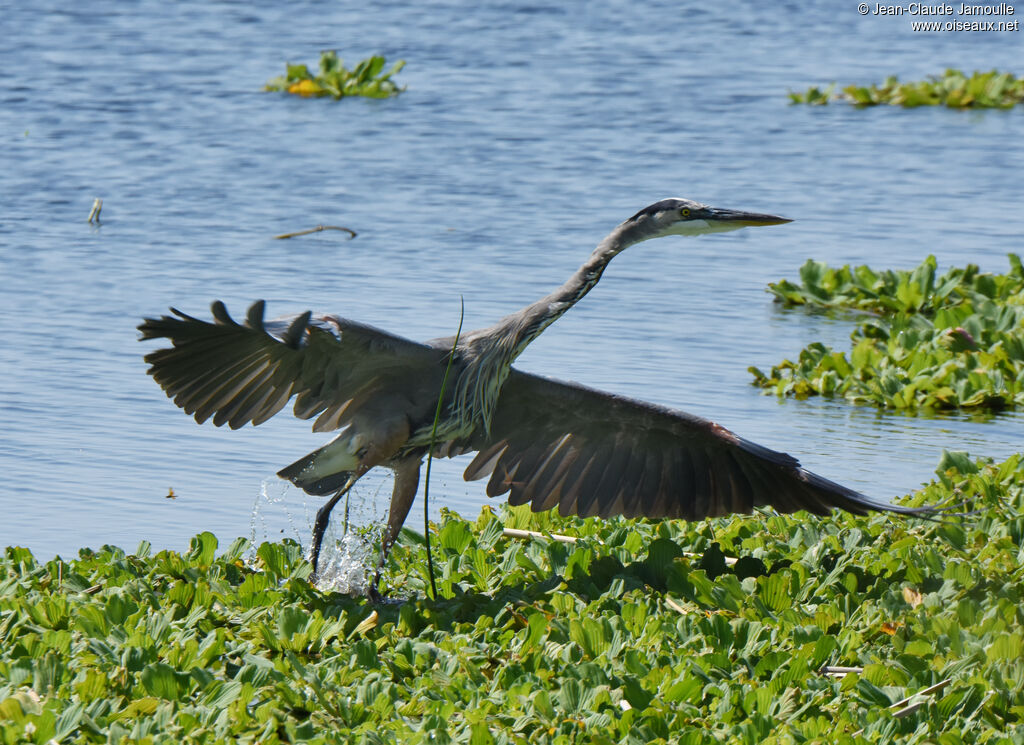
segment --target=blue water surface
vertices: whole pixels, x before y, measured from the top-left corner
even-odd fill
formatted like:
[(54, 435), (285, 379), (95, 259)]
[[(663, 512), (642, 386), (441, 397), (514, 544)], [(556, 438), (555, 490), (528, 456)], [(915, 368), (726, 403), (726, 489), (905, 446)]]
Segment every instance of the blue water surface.
[[(346, 315), (420, 340), (453, 334), (464, 298), (467, 329), (488, 324), (560, 285), (612, 226), (657, 198), (682, 195), (720, 206), (775, 212), (797, 220), (787, 226), (645, 243), (616, 259), (599, 287), (523, 354), (519, 367), (692, 411), (800, 459), (810, 468), (879, 498), (905, 494), (930, 478), (944, 447), (1002, 458), (1024, 446), (1024, 416), (1009, 413), (992, 419), (903, 417), (832, 401), (780, 401), (751, 387), (748, 365), (767, 367), (817, 339), (845, 348), (851, 321), (777, 308), (763, 289), (767, 282), (794, 275), (807, 258), (905, 269), (933, 253), (943, 267), (974, 262), (991, 271), (1006, 271), (1006, 252), (1021, 252), (1024, 112), (789, 106), (785, 92), (828, 83), (879, 82), (890, 73), (914, 80), (951, 67), (1021, 71), (1024, 34), (1005, 33), (914, 33), (907, 18), (859, 16), (854, 3), (500, 3), (436, 2), (353, 3), (99, 2), (3, 4), (0, 60), (0, 413), (0, 545), (26, 545), (43, 558), (105, 543), (180, 548), (199, 530), (212, 530), (223, 540), (249, 533), (264, 479), (327, 439), (287, 416), (235, 432), (197, 425), (174, 407), (146, 374), (135, 325), (171, 305), (200, 316), (219, 297), (239, 316), (253, 299), (268, 299), (270, 316), (311, 308)], [(314, 64), (324, 49), (335, 49), (350, 64), (376, 52), (408, 63), (397, 79), (408, 89), (394, 100), (306, 100), (260, 90), (289, 61)], [(432, 501), (474, 515), (485, 501), (482, 484), (463, 484), (460, 461), (435, 467)], [(307, 512), (317, 505), (292, 492), (293, 517), (271, 517), (262, 533), (305, 538)], [(321, 224), (346, 225), (359, 233), (355, 241), (333, 231), (281, 242), (272, 236)], [(94, 198), (103, 198), (102, 225), (85, 222)]]

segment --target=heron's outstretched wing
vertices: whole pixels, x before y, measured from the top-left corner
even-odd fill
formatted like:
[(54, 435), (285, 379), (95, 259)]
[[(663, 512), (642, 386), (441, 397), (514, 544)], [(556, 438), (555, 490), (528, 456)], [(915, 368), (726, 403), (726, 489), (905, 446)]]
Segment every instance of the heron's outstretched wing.
[(139, 327), (141, 339), (168, 338), (173, 345), (146, 355), (150, 373), (174, 402), (201, 423), (212, 416), (214, 425), (238, 428), (250, 421), (256, 426), (276, 414), (296, 395), (294, 414), (304, 420), (317, 416), (314, 431), (330, 431), (345, 425), (353, 414), (381, 393), (393, 397), (396, 389), (413, 398), (418, 390), (438, 390), (446, 352), (335, 316), (313, 316), (311, 311), (289, 319), (264, 322), (264, 301), (253, 303), (243, 324), (235, 323), (220, 300), (212, 304), (213, 323), (197, 319), (172, 308), (173, 316), (146, 319)]
[(824, 515), (835, 507), (859, 514), (872, 510), (886, 510), (908, 514), (928, 513), (928, 508), (915, 509), (873, 500), (803, 469), (795, 458), (743, 439), (715, 423), (681, 412), (513, 370), (504, 385), (487, 439), (478, 443), (479, 452), (464, 474), (468, 481), (491, 474), (486, 493), (493, 497), (509, 492), (510, 505), (530, 504), (535, 512), (557, 507), (562, 515), (700, 519), (749, 511), (758, 506), (770, 506), (783, 513), (805, 510)]

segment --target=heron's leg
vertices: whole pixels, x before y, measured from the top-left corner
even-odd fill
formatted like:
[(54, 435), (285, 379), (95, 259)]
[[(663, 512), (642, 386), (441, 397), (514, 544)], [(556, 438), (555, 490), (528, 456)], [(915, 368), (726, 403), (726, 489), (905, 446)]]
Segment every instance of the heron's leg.
[[(358, 447), (357, 464), (344, 485), (318, 512), (314, 527), (313, 542), (311, 557), (314, 579), (318, 569), (320, 549), (331, 511), (343, 495), (347, 495), (356, 482), (369, 471), (380, 464), (396, 470), (396, 490), (398, 481), (397, 474), (399, 466), (393, 466), (390, 460), (409, 437), (409, 422), (404, 416), (396, 419), (378, 419), (371, 423), (364, 420), (353, 422), (354, 436), (349, 441), (352, 447)], [(346, 522), (348, 517), (346, 503)]]
[(397, 462), (393, 467), (395, 478), (387, 525), (381, 539), (381, 551), (378, 563), (368, 594), (374, 599), (380, 599), (378, 584), (390, 549), (397, 538), (408, 514), (417, 492), (421, 459), (421, 455), (414, 455)]
[(337, 491), (331, 499), (318, 510), (314, 525), (310, 558), (313, 568), (313, 577), (315, 577), (318, 571), (319, 556), (323, 539), (329, 520), (331, 511), (340, 499), (347, 494), (358, 479), (358, 475), (353, 474), (341, 489)]
[(350, 505), (350, 492), (346, 492), (344, 516), (343, 536), (347, 534), (349, 525)]

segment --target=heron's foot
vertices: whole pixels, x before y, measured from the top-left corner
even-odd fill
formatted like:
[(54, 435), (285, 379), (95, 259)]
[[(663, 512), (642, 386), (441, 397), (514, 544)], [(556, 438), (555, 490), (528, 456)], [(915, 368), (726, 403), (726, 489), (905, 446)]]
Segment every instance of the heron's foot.
[(384, 594), (380, 592), (379, 587), (382, 569), (382, 565), (378, 565), (370, 582), (367, 592), (367, 596), (372, 602), (376, 604), (384, 602), (386, 598)]
[(383, 605), (395, 607), (403, 605), (411, 599), (407, 596), (400, 595), (395, 596), (390, 595), (380, 591), (375, 585), (366, 591), (366, 597), (375, 605)]
[(309, 577), (309, 582), (313, 584), (320, 580), (320, 551), (321, 547), (320, 542), (314, 538), (314, 542), (310, 549), (308, 559), (312, 566), (312, 571)]

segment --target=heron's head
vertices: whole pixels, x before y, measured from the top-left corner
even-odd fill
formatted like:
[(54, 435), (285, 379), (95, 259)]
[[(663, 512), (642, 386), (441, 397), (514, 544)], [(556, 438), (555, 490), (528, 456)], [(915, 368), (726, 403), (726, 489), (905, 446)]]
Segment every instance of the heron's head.
[(788, 223), (790, 219), (773, 215), (713, 207), (682, 198), (669, 198), (657, 202), (645, 208), (626, 221), (626, 226), (642, 240), (672, 235), (700, 235), (710, 233), (729, 231), (751, 226), (774, 225)]

